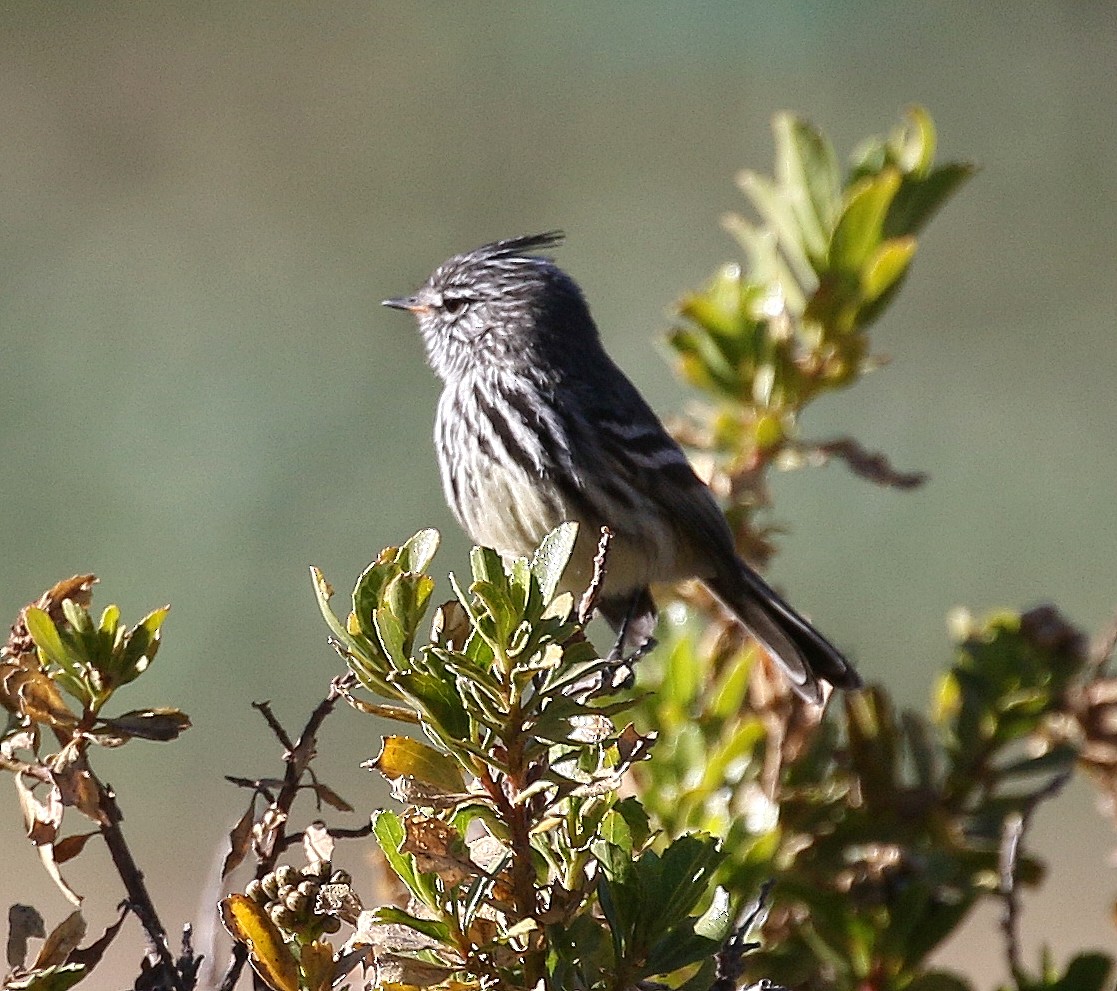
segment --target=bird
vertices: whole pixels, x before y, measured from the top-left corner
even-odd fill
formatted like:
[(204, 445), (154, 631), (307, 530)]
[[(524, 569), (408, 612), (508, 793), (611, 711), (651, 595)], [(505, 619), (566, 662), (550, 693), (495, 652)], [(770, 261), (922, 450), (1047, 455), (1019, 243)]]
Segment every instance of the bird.
[(547, 533), (567, 520), (580, 525), (560, 589), (576, 592), (589, 585), (601, 527), (612, 531), (603, 586), (596, 609), (618, 635), (616, 651), (643, 652), (653, 645), (658, 612), (649, 585), (697, 578), (729, 609), (785, 673), (793, 691), (817, 705), (828, 697), (820, 682), (842, 689), (859, 689), (862, 680), (845, 656), (737, 554), (729, 525), (715, 498), (641, 394), (606, 351), (582, 289), (547, 253), (565, 239), (561, 230), (494, 241), (445, 260), (412, 295), (382, 300), (384, 306), (411, 312), (417, 321), (428, 363), (442, 385), (435, 416), (434, 439), (445, 497), (456, 519), (475, 543), (493, 548), (507, 559), (529, 556)]

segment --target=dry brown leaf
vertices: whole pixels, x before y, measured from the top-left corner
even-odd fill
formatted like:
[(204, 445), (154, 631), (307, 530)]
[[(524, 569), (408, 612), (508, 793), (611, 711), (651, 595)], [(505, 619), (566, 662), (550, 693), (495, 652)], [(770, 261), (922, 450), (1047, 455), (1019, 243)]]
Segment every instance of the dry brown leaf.
[(10, 968), (23, 968), (26, 958), (29, 938), (45, 939), (46, 935), (44, 922), (39, 912), (32, 906), (17, 903), (10, 906), (8, 915), (9, 929), (7, 944), (7, 961)]
[(69, 836), (57, 841), (54, 845), (54, 858), (57, 864), (64, 863), (79, 855), (90, 838), (101, 835), (99, 831), (90, 831)]
[(471, 860), (461, 836), (449, 825), (441, 820), (409, 812), (403, 818), (405, 834), (400, 850), (415, 856), (417, 868), (421, 871), (437, 873), (446, 885), (452, 886), (478, 874), (478, 868)]
[(315, 904), (315, 911), (321, 914), (330, 914), (335, 915), (351, 925), (356, 925), (359, 917), (362, 912), (362, 906), (359, 898), (353, 891), (349, 884), (323, 884), (319, 889)]
[(25, 780), (26, 775), (18, 773), (15, 777), (16, 788), (24, 818), (26, 834), (34, 845), (53, 844), (57, 837), (64, 810), (61, 794), (57, 785), (50, 787), (46, 803), (39, 800)]
[(52, 679), (43, 670), (20, 668), (5, 679), (5, 689), (14, 699), (18, 712), (36, 722), (45, 724), (63, 731), (72, 731), (79, 723), (79, 717), (70, 710)]
[(69, 963), (84, 965), (87, 974), (95, 968), (101, 960), (105, 952), (120, 931), (129, 913), (127, 906), (123, 906), (120, 910), (118, 919), (106, 928), (101, 937), (87, 947), (77, 949), (69, 955)]
[(347, 812), (353, 812), (354, 808), (335, 791), (328, 786), (317, 781), (309, 786), (320, 800), (338, 811)]
[(67, 962), (72, 952), (78, 947), (86, 932), (86, 923), (80, 911), (74, 911), (56, 927), (48, 935), (31, 969), (36, 970), (62, 965)]
[(108, 826), (112, 820), (103, 808), (101, 791), (91, 772), (82, 767), (72, 764), (53, 771), (52, 777), (60, 792), (62, 800), (65, 805), (74, 807), (100, 826)]
[(281, 830), (287, 819), (287, 815), (272, 802), (253, 827), (253, 849), (262, 860), (270, 856)]
[(430, 641), (449, 650), (461, 650), (472, 631), (472, 624), (465, 610), (457, 599), (453, 599), (444, 603), (436, 609), (432, 623)]
[[(60, 581), (42, 594), (39, 599), (28, 605), (43, 609), (55, 623), (64, 618), (62, 610), (62, 602), (69, 599), (84, 607), (88, 606), (92, 597), (92, 587), (98, 580), (94, 574), (83, 574)], [(8, 640), (3, 650), (5, 654), (15, 657), (25, 654), (35, 654), (36, 648), (26, 625), (26, 611), (28, 607), (24, 607), (11, 630)]]
[(249, 807), (229, 833), (229, 850), (222, 865), (221, 878), (226, 878), (246, 857), (251, 845), (255, 815), (256, 795), (253, 794)]

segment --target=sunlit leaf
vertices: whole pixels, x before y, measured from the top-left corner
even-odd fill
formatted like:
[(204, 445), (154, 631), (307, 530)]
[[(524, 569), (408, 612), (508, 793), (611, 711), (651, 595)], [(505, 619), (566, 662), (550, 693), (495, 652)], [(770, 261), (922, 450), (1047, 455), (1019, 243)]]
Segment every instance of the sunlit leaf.
[(390, 780), (405, 776), (413, 777), (427, 784), (450, 793), (464, 792), (465, 785), (457, 762), (448, 755), (412, 738), (399, 736), (389, 736), (384, 738), (380, 754), (369, 765)]
[(406, 571), (416, 573), (425, 572), (429, 566), (438, 549), (440, 541), (440, 532), (430, 527), (419, 531), (407, 540), (400, 548), (399, 559), (400, 566)]
[(562, 576), (572, 554), (578, 534), (578, 524), (573, 522), (565, 522), (545, 536), (533, 556), (531, 562), (531, 570), (539, 584), (544, 603), (552, 600)]
[(222, 900), (220, 904), (222, 922), (232, 937), (247, 946), (252, 966), (264, 981), (276, 991), (299, 991), (299, 968), (295, 959), (279, 931), (262, 906), (245, 895), (236, 893)]
[(862, 270), (882, 240), (883, 225), (890, 205), (900, 185), (901, 175), (894, 169), (888, 169), (874, 177), (863, 180), (847, 195), (846, 203), (830, 240), (829, 263), (832, 268), (860, 282)]
[(88, 970), (83, 964), (66, 964), (39, 971), (34, 971), (25, 975), (10, 977), (4, 984), (5, 991), (66, 991), (84, 979)]
[(87, 926), (82, 914), (79, 910), (73, 912), (49, 933), (32, 967), (35, 970), (59, 966), (67, 962), (71, 954), (78, 946), (85, 935)]

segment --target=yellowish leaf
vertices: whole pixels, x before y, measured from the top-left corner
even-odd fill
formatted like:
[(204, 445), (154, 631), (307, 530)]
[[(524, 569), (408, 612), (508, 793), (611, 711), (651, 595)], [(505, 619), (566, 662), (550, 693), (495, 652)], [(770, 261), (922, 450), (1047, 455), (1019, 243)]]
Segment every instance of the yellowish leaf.
[(229, 896), (220, 903), (222, 922), (233, 937), (247, 946), (252, 966), (263, 980), (275, 991), (299, 991), (299, 970), (298, 965), (276, 926), (267, 915), (263, 907), (245, 895), (237, 893)]

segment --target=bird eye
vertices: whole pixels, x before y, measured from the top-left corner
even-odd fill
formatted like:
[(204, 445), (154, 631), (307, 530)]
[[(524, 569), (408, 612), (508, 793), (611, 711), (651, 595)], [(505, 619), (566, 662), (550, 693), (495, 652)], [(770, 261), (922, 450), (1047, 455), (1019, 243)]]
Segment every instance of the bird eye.
[(466, 304), (466, 299), (461, 296), (443, 296), (442, 303), (443, 310), (450, 316), (454, 317), (461, 313)]

